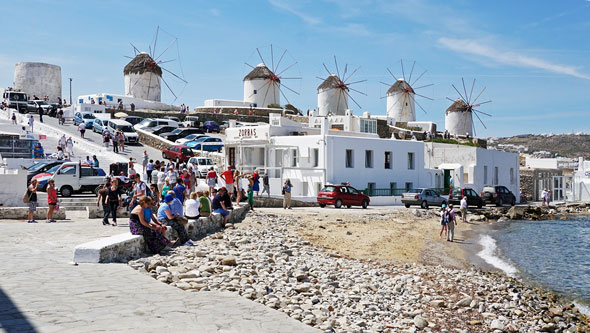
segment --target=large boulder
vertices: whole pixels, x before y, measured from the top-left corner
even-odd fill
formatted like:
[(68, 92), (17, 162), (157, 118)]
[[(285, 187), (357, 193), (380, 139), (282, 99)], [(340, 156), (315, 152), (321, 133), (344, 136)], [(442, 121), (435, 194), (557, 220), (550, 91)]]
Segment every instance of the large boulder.
[(509, 209), (508, 213), (507, 213), (510, 219), (515, 220), (520, 220), (524, 218), (526, 211), (527, 213), (528, 206), (514, 206)]

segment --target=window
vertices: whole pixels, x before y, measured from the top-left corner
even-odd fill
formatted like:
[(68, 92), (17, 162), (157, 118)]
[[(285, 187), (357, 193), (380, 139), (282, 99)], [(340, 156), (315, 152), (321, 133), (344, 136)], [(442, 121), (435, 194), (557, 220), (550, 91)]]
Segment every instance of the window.
[(414, 154), (413, 152), (409, 152), (408, 155), (408, 168), (409, 170), (413, 170), (415, 167), (414, 158)]
[(365, 167), (368, 168), (373, 168), (373, 151), (371, 150), (366, 150), (365, 153)]
[(81, 171), (81, 175), (82, 177), (97, 176), (98, 174), (97, 170), (93, 168), (82, 168)]
[(368, 183), (368, 192), (369, 196), (371, 196), (375, 194), (375, 190), (376, 186), (375, 183)]
[(499, 179), (498, 180), (499, 176), (499, 169), (498, 167), (494, 167), (494, 172), (493, 185), (498, 185)]
[(292, 161), (291, 166), (293, 167), (297, 167), (297, 149), (292, 149)]
[(348, 149), (346, 150), (345, 159), (345, 164), (346, 168), (354, 168), (354, 151), (350, 149)]
[(60, 170), (59, 173), (60, 174), (70, 175), (74, 175), (76, 170), (76, 167), (72, 166), (68, 166)]
[(395, 182), (390, 182), (390, 195), (396, 195), (395, 191), (396, 193), (397, 183)]
[(318, 167), (319, 165), (319, 150), (318, 148), (314, 148), (312, 151), (312, 166), (314, 167)]
[(406, 192), (410, 191), (413, 187), (413, 183), (411, 182), (406, 182), (405, 185), (405, 190)]
[(487, 185), (488, 183), (488, 167), (484, 165), (484, 170), (483, 168), (484, 176), (484, 185)]
[(385, 157), (384, 168), (387, 169), (391, 169), (391, 158), (392, 152), (388, 151), (385, 152)]
[(376, 120), (366, 119), (360, 119), (360, 131), (364, 133), (377, 133), (377, 124)]
[(515, 168), (510, 168), (510, 184), (513, 185), (515, 184), (514, 169)]
[(257, 90), (253, 90), (253, 94), (257, 94)]
[(348, 187), (348, 189), (349, 193), (354, 194), (359, 194), (358, 190), (356, 190), (356, 189), (352, 187)]

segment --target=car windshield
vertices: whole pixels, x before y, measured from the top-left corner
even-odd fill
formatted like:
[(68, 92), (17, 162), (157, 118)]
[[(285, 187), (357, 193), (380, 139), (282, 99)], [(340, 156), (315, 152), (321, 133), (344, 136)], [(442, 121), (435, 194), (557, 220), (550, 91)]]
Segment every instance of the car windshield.
[(52, 174), (54, 173), (58, 170), (61, 165), (57, 165), (53, 167), (46, 172)]
[(140, 122), (139, 123), (139, 124), (144, 125), (146, 125), (152, 121), (151, 119), (144, 119)]
[(336, 187), (334, 186), (324, 186), (326, 187), (322, 188), (320, 192), (334, 192), (336, 191)]
[(26, 170), (30, 171), (35, 171), (39, 170), (48, 164), (49, 163), (44, 162), (40, 162), (42, 163), (38, 163), (31, 166)]
[(83, 117), (85, 119), (95, 119), (95, 116), (92, 114), (84, 114)]
[(184, 130), (182, 129), (176, 129), (172, 131), (171, 134), (178, 134), (182, 132)]
[(187, 136), (186, 135), (185, 139), (190, 140), (194, 139), (197, 135), (195, 134), (191, 134)]
[(202, 158), (198, 160), (199, 165), (213, 165), (213, 161), (210, 159), (206, 158)]
[(123, 132), (135, 132), (134, 128), (128, 125), (121, 125), (117, 126), (117, 129), (121, 130)]
[(27, 99), (27, 98), (26, 94), (22, 93), (11, 93), (9, 94), (9, 98), (10, 100), (19, 101), (26, 101)]

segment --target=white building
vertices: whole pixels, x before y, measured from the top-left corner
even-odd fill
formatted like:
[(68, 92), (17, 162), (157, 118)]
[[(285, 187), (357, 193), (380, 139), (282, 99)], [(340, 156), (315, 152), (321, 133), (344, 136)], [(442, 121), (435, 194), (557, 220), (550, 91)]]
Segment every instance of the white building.
[(122, 102), (125, 109), (130, 109), (131, 102), (135, 105), (135, 109), (162, 110), (168, 110), (166, 111), (174, 110), (179, 111), (180, 107), (167, 104), (160, 102), (152, 101), (123, 95), (104, 93), (97, 93), (99, 94), (79, 95), (74, 103), (83, 104), (91, 104), (92, 100), (97, 104), (101, 102), (110, 108), (117, 108), (120, 102)]
[(388, 89), (386, 95), (387, 113), (387, 117), (391, 119), (393, 124), (397, 122), (412, 122), (416, 121), (415, 113), (414, 92), (413, 88), (403, 79), (400, 78)]
[(469, 137), (473, 137), (473, 123), (471, 106), (467, 105), (461, 98), (457, 98), (451, 106), (449, 106), (445, 112), (445, 129), (452, 135), (461, 135), (459, 136), (468, 135)]
[(252, 71), (245, 76), (243, 80), (244, 96), (244, 103), (250, 104), (254, 107), (261, 107), (265, 108), (272, 104), (275, 105), (280, 105), (280, 80), (266, 65), (261, 63), (255, 67)]
[(573, 186), (573, 197), (575, 201), (590, 201), (590, 161), (584, 161), (584, 159), (580, 157), (579, 159), (577, 171), (574, 173)]
[(345, 115), (348, 108), (348, 93), (349, 89), (343, 81), (335, 74), (331, 74), (317, 87), (318, 97), (318, 116), (339, 115)]
[(161, 100), (161, 84), (162, 70), (150, 56), (146, 52), (141, 52), (124, 67), (125, 95), (128, 96), (149, 101), (160, 102)]

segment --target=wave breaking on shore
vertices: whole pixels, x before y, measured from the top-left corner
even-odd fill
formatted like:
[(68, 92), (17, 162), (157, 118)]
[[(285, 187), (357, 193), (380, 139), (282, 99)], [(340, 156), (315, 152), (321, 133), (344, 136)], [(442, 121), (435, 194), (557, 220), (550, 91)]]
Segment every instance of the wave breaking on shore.
[(489, 235), (485, 234), (480, 236), (478, 243), (482, 246), (482, 250), (476, 254), (481, 258), (488, 264), (502, 271), (507, 275), (514, 278), (519, 271), (516, 267), (507, 261), (501, 258), (498, 254), (498, 249), (497, 245), (496, 240)]

